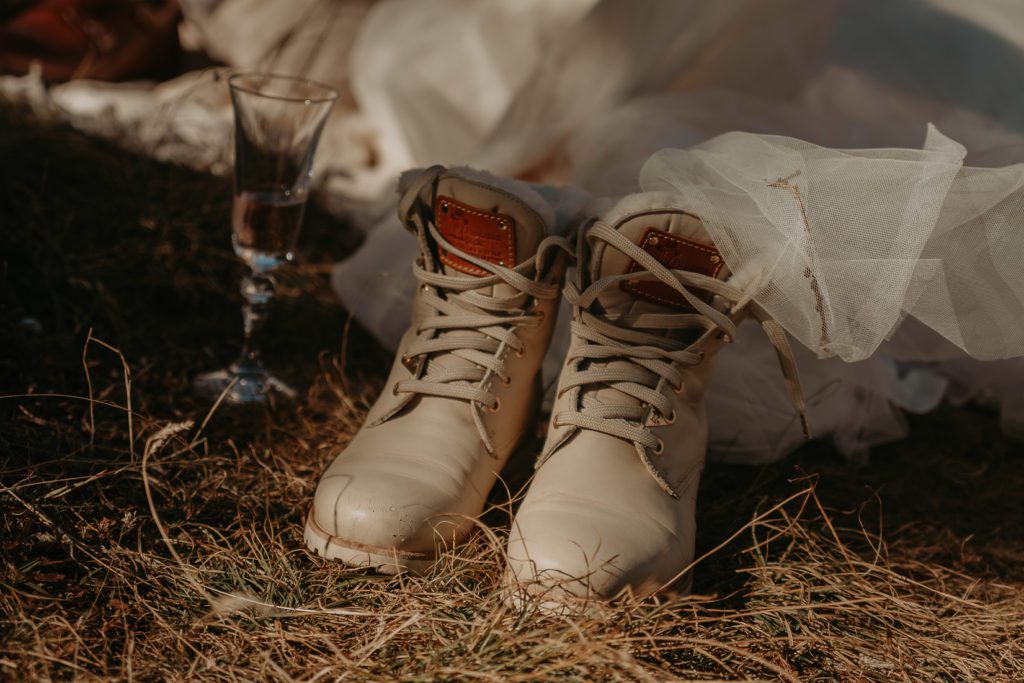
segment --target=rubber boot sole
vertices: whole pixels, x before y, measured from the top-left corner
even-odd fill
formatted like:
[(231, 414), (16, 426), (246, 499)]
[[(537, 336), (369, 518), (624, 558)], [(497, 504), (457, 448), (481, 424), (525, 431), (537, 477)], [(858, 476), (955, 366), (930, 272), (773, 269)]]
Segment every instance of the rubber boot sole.
[(307, 547), (316, 554), (326, 559), (342, 561), (347, 566), (359, 568), (370, 568), (385, 574), (394, 574), (405, 571), (423, 574), (436, 562), (436, 554), (423, 552), (403, 551), (395, 548), (375, 547), (343, 539), (330, 535), (316, 523), (312, 507), (305, 522), (304, 539)]

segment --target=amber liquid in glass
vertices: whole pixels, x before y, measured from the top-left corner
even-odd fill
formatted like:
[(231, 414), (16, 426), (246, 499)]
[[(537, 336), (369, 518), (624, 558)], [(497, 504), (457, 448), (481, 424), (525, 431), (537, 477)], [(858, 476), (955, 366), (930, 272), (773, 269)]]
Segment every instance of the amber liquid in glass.
[(232, 215), (233, 243), (236, 254), (241, 258), (256, 272), (268, 272), (290, 258), (303, 217), (306, 197), (304, 192), (243, 192), (235, 195)]

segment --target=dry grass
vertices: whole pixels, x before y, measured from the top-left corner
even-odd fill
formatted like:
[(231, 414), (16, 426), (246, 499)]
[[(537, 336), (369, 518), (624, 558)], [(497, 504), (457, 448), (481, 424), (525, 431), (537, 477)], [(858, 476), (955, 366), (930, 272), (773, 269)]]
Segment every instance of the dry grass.
[[(952, 409), (912, 422), (913, 440), (876, 451), (869, 467), (850, 470), (825, 445), (815, 444), (786, 462), (760, 469), (712, 465), (702, 490), (700, 552), (695, 595), (613, 605), (576, 619), (513, 613), (504, 608), (496, 585), (509, 507), (497, 491), (487, 520), (493, 531), (454, 553), (426, 577), (382, 577), (324, 562), (303, 549), (300, 524), (318, 473), (351, 436), (380, 384), (387, 357), (335, 304), (326, 286), (326, 264), (344, 250), (345, 232), (325, 219), (314, 221), (305, 238), (304, 265), (287, 274), (282, 303), (272, 320), (271, 363), (309, 390), (298, 406), (256, 411), (211, 410), (188, 393), (189, 378), (228, 359), (238, 343), (236, 267), (225, 238), (226, 187), (220, 182), (130, 156), (69, 132), (38, 128), (14, 113), (0, 111), (0, 495), (3, 563), (0, 572), (0, 677), (9, 679), (272, 680), (657, 680), (694, 679), (1018, 681), (1024, 679), (1024, 460), (1014, 446), (997, 438), (992, 415)], [(508, 476), (513, 490), (524, 482), (528, 456)]]

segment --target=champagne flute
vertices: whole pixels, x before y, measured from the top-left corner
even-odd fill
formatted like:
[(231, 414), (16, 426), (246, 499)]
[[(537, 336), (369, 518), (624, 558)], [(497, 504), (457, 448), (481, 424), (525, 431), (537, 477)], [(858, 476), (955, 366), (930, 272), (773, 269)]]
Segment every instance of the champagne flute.
[(239, 73), (231, 76), (228, 81), (234, 110), (235, 158), (232, 240), (235, 253), (248, 267), (249, 272), (242, 280), (244, 342), (239, 358), (225, 369), (199, 375), (195, 385), (204, 394), (223, 397), (232, 403), (263, 403), (272, 391), (291, 399), (296, 391), (265, 369), (261, 352), (261, 333), (265, 327), (268, 305), (276, 293), (272, 272), (291, 258), (303, 217), (311, 180), (312, 162), (324, 123), (338, 93), (330, 87), (301, 78), (261, 73)]

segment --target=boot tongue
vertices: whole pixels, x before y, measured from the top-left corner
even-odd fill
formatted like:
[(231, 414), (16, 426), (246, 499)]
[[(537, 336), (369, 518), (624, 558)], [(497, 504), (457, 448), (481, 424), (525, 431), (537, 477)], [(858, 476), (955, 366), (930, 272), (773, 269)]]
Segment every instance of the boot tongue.
[[(697, 216), (677, 210), (623, 212), (623, 218), (607, 222), (670, 270), (684, 270), (726, 280), (730, 273), (702, 222)], [(597, 298), (597, 303), (610, 318), (649, 313), (693, 313), (694, 309), (678, 291), (661, 281), (636, 279), (623, 281), (604, 290)], [(604, 243), (597, 243), (591, 259), (591, 281), (604, 277), (646, 270), (622, 252)], [(638, 400), (609, 386), (591, 389), (584, 397), (584, 405), (594, 403), (606, 405), (637, 404)], [(593, 363), (591, 367), (623, 368), (634, 367), (632, 363), (622, 360), (614, 360), (607, 363)], [(664, 333), (695, 338), (700, 334), (699, 330), (686, 329)], [(709, 302), (710, 295), (691, 288), (694, 294)], [(645, 330), (657, 335), (658, 330)]]
[[(702, 221), (696, 215), (674, 210), (638, 214), (627, 218), (617, 225), (617, 230), (670, 270), (683, 270), (725, 280), (730, 274)], [(695, 310), (678, 291), (660, 280), (624, 280), (617, 286), (608, 287), (597, 299), (606, 313), (613, 315), (652, 313), (691, 313)], [(601, 244), (594, 256), (591, 277), (595, 279), (608, 276), (646, 270), (628, 256), (615, 248)], [(702, 294), (699, 290), (691, 290), (706, 301), (711, 297)]]
[[(451, 245), (470, 255), (490, 263), (511, 268), (535, 256), (537, 248), (547, 233), (546, 223), (537, 210), (509, 191), (480, 180), (467, 178), (448, 171), (438, 179), (434, 204), (434, 223), (440, 235)], [(451, 276), (477, 279), (490, 276), (489, 272), (435, 244), (436, 254), (443, 273)], [(451, 354), (438, 354), (429, 360), (426, 370), (472, 366), (471, 362)], [(508, 297), (518, 294), (517, 289), (503, 282), (474, 289), (485, 296)], [(443, 336), (480, 337), (480, 331), (454, 331), (439, 333)], [(428, 244), (434, 240), (427, 234)]]
[[(533, 208), (510, 193), (489, 185), (455, 175), (447, 174), (439, 178), (434, 205), (435, 224), (442, 237), (450, 244), (468, 254), (494, 264), (512, 268), (533, 257), (539, 244), (546, 234), (544, 221)], [(437, 246), (441, 267), (444, 274), (474, 278), (487, 277), (491, 274), (466, 260)], [(486, 290), (485, 294), (508, 296), (516, 293), (509, 285), (501, 284)]]

